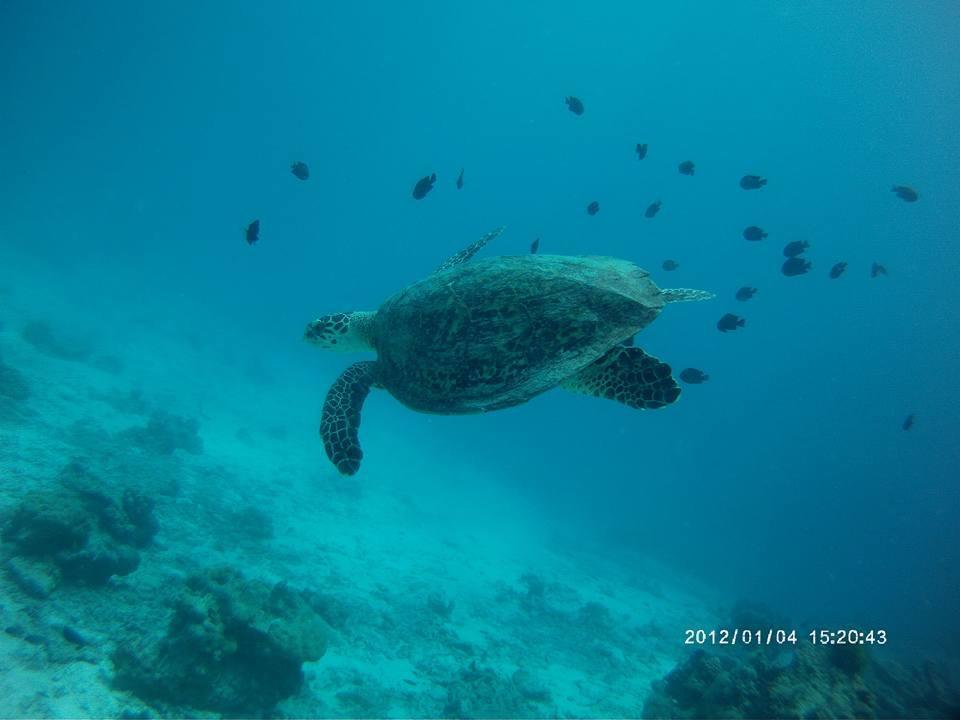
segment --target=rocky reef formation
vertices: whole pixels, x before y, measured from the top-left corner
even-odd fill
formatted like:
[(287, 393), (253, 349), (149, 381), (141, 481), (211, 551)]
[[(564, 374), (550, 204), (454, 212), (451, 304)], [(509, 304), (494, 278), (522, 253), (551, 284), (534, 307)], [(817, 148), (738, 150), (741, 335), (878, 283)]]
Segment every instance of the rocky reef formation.
[(31, 396), (30, 388), (22, 373), (5, 362), (0, 355), (0, 420), (16, 416), (23, 403)]
[(865, 718), (932, 718), (956, 716), (960, 706), (957, 691), (930, 666), (921, 671), (907, 670), (896, 664), (871, 660), (868, 649), (859, 645), (814, 646), (802, 639), (788, 656), (763, 650), (717, 653), (698, 650), (661, 680), (656, 681), (643, 709), (643, 718), (832, 718), (836, 717)]
[(498, 717), (536, 718), (555, 713), (549, 689), (540, 683), (527, 671), (520, 669), (506, 676), (489, 667), (482, 667), (474, 660), (466, 667), (461, 669), (458, 675), (447, 683), (447, 698), (441, 717), (477, 718)]
[(191, 454), (201, 454), (203, 450), (203, 442), (198, 432), (199, 424), (196, 419), (184, 417), (161, 410), (154, 410), (145, 426), (132, 427), (119, 434), (120, 439), (129, 442), (145, 451), (159, 455), (169, 455), (180, 449)]
[(113, 655), (116, 688), (131, 692), (147, 703), (217, 712), (238, 716), (262, 716), (270, 713), (278, 702), (296, 693), (303, 683), (302, 663), (319, 660), (325, 654), (329, 627), (315, 607), (310, 593), (295, 590), (280, 582), (273, 586), (258, 580), (248, 580), (232, 568), (222, 567), (191, 576), (177, 599), (164, 637), (144, 640), (140, 645), (120, 644)]
[(21, 338), (40, 352), (59, 359), (78, 362), (83, 362), (89, 359), (92, 353), (92, 344), (85, 338), (77, 336), (70, 336), (53, 328), (48, 322), (40, 320), (28, 322), (22, 329)]
[(148, 546), (159, 528), (152, 500), (133, 488), (110, 491), (79, 462), (73, 461), (62, 470), (56, 489), (28, 493), (13, 510), (2, 529), (4, 564), (8, 576), (29, 596), (45, 598), (63, 581), (95, 586), (106, 584), (112, 576), (131, 574), (140, 564), (139, 549)]

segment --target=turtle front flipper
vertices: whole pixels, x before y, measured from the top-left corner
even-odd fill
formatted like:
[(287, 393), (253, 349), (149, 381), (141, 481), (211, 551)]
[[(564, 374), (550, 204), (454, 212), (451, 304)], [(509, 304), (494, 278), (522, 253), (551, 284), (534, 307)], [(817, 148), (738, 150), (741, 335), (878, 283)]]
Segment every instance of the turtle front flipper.
[(615, 347), (572, 377), (562, 382), (559, 386), (573, 392), (614, 400), (636, 409), (656, 409), (674, 402), (680, 396), (680, 387), (672, 376), (670, 366), (645, 353), (639, 348), (620, 345)]
[(323, 406), (320, 433), (327, 456), (342, 474), (349, 475), (355, 474), (359, 468), (363, 453), (360, 447), (358, 433), (361, 420), (361, 412), (363, 404), (371, 388), (378, 385), (377, 378), (377, 363), (373, 361), (366, 361), (353, 364), (344, 371), (333, 384), (328, 392)]
[(483, 247), (502, 233), (505, 228), (501, 227), (489, 232), (466, 248), (444, 261), (434, 272), (440, 272), (468, 261)]

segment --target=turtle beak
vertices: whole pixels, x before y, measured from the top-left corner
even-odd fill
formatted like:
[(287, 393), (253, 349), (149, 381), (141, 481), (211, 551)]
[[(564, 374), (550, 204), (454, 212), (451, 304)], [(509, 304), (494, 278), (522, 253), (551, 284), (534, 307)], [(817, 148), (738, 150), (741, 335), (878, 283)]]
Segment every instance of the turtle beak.
[(320, 344), (324, 334), (322, 330), (325, 323), (320, 320), (315, 320), (314, 322), (308, 323), (304, 331), (304, 340), (314, 344)]

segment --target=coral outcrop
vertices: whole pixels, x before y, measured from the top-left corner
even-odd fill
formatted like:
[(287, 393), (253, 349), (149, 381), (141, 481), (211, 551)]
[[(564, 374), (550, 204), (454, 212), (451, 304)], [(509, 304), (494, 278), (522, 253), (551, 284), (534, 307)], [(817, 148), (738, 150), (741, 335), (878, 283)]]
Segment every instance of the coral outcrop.
[(22, 373), (15, 368), (5, 363), (0, 355), (0, 421), (5, 417), (15, 416), (19, 408), (31, 395), (30, 388)]
[(92, 347), (88, 340), (79, 336), (72, 337), (54, 329), (48, 322), (37, 320), (30, 322), (24, 326), (21, 332), (22, 339), (40, 352), (60, 359), (81, 362), (86, 361), (92, 353)]
[(120, 644), (113, 656), (116, 671), (115, 685), (151, 703), (247, 716), (267, 715), (278, 702), (296, 693), (303, 683), (302, 663), (321, 659), (326, 649), (328, 626), (311, 605), (309, 593), (293, 590), (283, 582), (272, 586), (258, 580), (248, 580), (232, 568), (217, 568), (190, 577), (177, 601), (165, 635), (140, 647)]
[(6, 573), (28, 594), (37, 597), (45, 597), (63, 580), (90, 585), (103, 585), (114, 575), (127, 575), (136, 570), (140, 562), (139, 549), (150, 544), (159, 526), (153, 511), (153, 501), (132, 488), (127, 488), (117, 497), (108, 493), (96, 477), (78, 462), (70, 462), (61, 473), (59, 489), (28, 493), (9, 516), (0, 534), (4, 543)]
[(184, 417), (161, 410), (155, 410), (151, 415), (146, 426), (134, 427), (128, 429), (120, 434), (121, 438), (126, 440), (146, 451), (160, 455), (170, 455), (179, 449), (192, 454), (201, 454), (203, 450), (203, 442), (198, 432), (199, 424), (196, 419)]
[(865, 646), (814, 646), (802, 640), (792, 652), (791, 660), (784, 664), (772, 653), (756, 650), (744, 653), (712, 654), (699, 649), (661, 680), (656, 681), (643, 709), (643, 718), (823, 718), (846, 717), (866, 718), (903, 717), (927, 718), (946, 717), (956, 713), (960, 699), (944, 678), (934, 675), (904, 671), (892, 663), (872, 661)]

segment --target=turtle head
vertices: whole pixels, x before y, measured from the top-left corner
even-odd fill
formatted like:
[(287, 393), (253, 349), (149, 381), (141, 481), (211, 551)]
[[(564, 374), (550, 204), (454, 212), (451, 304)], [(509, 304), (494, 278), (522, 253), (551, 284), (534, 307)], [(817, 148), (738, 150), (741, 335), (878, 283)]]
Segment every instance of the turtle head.
[(342, 352), (368, 351), (373, 349), (372, 340), (372, 323), (375, 313), (371, 312), (349, 312), (321, 316), (307, 325), (304, 334), (304, 340), (322, 348)]

